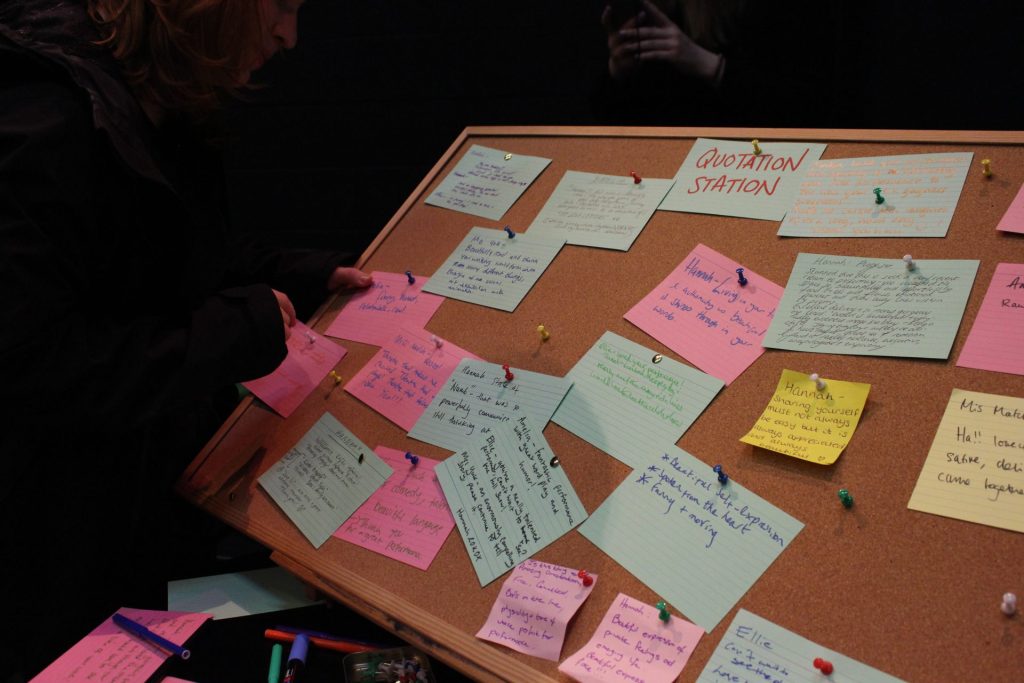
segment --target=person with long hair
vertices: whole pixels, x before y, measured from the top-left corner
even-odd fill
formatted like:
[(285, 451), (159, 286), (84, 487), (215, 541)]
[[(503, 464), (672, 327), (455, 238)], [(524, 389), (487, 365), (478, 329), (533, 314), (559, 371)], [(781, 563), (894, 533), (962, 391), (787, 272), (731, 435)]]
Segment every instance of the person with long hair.
[(217, 141), (223, 139), (216, 114), (269, 58), (296, 45), (298, 0), (0, 0), (0, 316), (0, 435), (2, 526), (0, 530), (4, 618), (0, 643), (0, 681), (16, 681), (32, 675), (121, 606), (161, 607), (166, 583), (152, 580), (166, 564), (206, 550), (181, 518), (191, 510), (171, 493), (171, 483), (237, 401), (236, 383), (268, 374), (285, 358), (290, 327), (338, 288), (369, 286), (370, 276), (345, 265), (348, 253), (269, 249), (230, 240)]

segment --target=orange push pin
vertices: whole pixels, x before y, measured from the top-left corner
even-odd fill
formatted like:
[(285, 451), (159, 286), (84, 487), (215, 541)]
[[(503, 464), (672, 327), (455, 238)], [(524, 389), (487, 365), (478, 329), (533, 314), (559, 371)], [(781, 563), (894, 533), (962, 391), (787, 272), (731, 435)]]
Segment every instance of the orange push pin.
[(753, 153), (755, 156), (760, 155), (762, 151), (759, 145), (759, 140), (754, 138), (751, 142), (753, 149)]
[(981, 160), (981, 162), (983, 169), (983, 174), (986, 178), (990, 178), (992, 176), (991, 165), (991, 160), (986, 158)]

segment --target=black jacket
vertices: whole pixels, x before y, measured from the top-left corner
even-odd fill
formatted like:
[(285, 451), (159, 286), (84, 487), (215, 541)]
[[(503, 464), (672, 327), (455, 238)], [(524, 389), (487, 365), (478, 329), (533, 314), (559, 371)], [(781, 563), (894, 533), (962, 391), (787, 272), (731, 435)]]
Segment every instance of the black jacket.
[[(127, 598), (113, 591), (76, 621), (66, 613), (90, 601), (73, 587), (135, 579), (137, 563), (151, 561), (140, 538), (153, 536), (169, 484), (223, 415), (215, 397), (235, 397), (233, 383), (265, 375), (277, 366), (286, 354), (281, 317), (271, 286), (288, 294), (300, 309), (309, 311), (325, 296), (328, 274), (347, 256), (320, 252), (280, 252), (230, 244), (225, 233), (223, 181), (218, 156), (181, 120), (154, 129), (142, 111), (108, 52), (95, 44), (98, 36), (81, 3), (0, 0), (0, 472), (0, 558), (5, 574), (0, 604), (12, 609), (65, 611), (41, 619), (40, 628), (50, 630), (56, 617), (81, 637)], [(32, 637), (31, 623), (20, 633), (0, 634), (0, 650)], [(19, 584), (25, 581), (63, 592), (48, 609), (48, 597)]]

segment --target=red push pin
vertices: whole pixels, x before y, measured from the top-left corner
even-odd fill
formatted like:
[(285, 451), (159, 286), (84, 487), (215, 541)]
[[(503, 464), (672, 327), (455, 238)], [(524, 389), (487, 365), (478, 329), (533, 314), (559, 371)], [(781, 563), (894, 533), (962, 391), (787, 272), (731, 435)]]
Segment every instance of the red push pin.
[(820, 658), (815, 658), (813, 662), (813, 666), (817, 669), (819, 669), (823, 675), (827, 676), (833, 674), (833, 665), (829, 662)]
[(633, 177), (634, 183), (635, 184), (640, 184), (642, 180), (642, 178), (634, 171), (630, 171), (630, 175)]
[(510, 365), (504, 364), (506, 365), (502, 365), (502, 368), (505, 372), (505, 381), (512, 381), (514, 378), (514, 376), (510, 369)]
[(593, 584), (593, 578), (589, 575), (587, 571), (581, 569), (578, 573), (579, 577), (582, 581), (583, 586), (588, 587)]

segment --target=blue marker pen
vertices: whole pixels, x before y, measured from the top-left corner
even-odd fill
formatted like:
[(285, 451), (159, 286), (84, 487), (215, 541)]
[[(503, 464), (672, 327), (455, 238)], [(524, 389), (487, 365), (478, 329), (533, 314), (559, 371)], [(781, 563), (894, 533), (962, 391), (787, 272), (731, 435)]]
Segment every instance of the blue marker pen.
[(309, 639), (306, 634), (301, 633), (296, 635), (289, 652), (285, 676), (282, 683), (297, 683), (300, 674), (304, 667), (308, 649)]
[(115, 613), (112, 617), (112, 620), (116, 625), (143, 640), (150, 642), (158, 647), (177, 655), (183, 660), (187, 660), (190, 656), (190, 651), (182, 646), (176, 644), (162, 637), (135, 621), (119, 613)]

